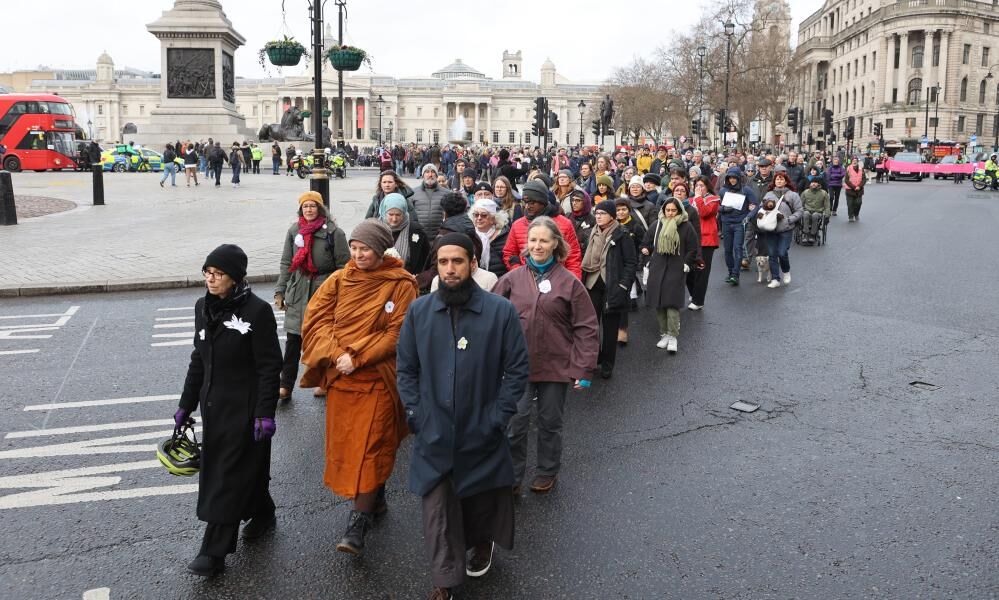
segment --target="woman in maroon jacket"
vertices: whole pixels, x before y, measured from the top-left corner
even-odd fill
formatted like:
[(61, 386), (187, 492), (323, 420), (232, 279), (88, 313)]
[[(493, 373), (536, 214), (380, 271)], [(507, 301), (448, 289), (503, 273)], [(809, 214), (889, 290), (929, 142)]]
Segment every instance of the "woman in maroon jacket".
[(592, 374), (596, 367), (598, 348), (597, 317), (588, 293), (582, 282), (563, 266), (569, 250), (557, 224), (549, 217), (534, 218), (527, 230), (527, 253), (525, 268), (514, 269), (502, 277), (492, 291), (509, 299), (517, 309), (527, 342), (530, 361), (529, 385), (508, 428), (515, 479), (514, 493), (518, 495), (526, 471), (528, 430), (533, 398), (537, 398), (538, 424), (537, 473), (529, 489), (537, 493), (546, 493), (554, 489), (561, 464), (563, 413), (567, 389), (570, 382), (577, 390), (589, 387)]

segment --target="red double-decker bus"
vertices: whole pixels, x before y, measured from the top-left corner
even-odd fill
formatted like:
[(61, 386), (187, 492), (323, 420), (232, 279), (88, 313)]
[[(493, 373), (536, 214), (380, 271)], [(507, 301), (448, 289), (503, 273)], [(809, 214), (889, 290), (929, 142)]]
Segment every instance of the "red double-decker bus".
[(2, 167), (9, 171), (34, 170), (38, 171), (72, 169), (76, 167), (75, 157), (77, 153), (75, 138), (76, 127), (74, 111), (71, 104), (61, 97), (47, 94), (0, 94), (0, 142), (8, 149), (3, 159)]

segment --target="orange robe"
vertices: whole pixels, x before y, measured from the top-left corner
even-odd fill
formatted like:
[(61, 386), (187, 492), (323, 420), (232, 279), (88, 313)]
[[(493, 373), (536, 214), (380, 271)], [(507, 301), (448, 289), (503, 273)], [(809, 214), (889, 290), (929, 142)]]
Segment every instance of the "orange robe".
[[(308, 304), (302, 328), (303, 344), (302, 362), (307, 368), (299, 383), (303, 387), (320, 387), (327, 390), (325, 483), (335, 494), (348, 498), (377, 490), (391, 475), (398, 447), (408, 433), (404, 411), (397, 392), (396, 375), (396, 345), (408, 305), (419, 295), (416, 280), (398, 259), (387, 256), (376, 270), (360, 270), (352, 260), (320, 286)], [(349, 376), (336, 370), (336, 359), (346, 352), (351, 356), (355, 369)]]

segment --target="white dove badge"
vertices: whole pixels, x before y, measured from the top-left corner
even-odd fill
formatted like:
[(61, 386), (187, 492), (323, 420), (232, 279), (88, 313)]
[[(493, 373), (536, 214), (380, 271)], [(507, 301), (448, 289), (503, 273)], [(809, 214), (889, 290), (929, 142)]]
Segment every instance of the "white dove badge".
[(229, 321), (223, 322), (223, 325), (227, 328), (238, 331), (242, 336), (251, 331), (251, 323), (242, 320), (234, 314)]

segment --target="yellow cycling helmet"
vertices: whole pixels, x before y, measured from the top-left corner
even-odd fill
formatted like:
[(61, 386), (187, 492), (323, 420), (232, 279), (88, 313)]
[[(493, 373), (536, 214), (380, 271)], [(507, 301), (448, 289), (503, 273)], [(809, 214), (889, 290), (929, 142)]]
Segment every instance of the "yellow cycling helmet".
[(176, 429), (171, 437), (158, 444), (156, 454), (158, 459), (171, 474), (178, 476), (192, 476), (198, 473), (200, 469), (200, 452), (201, 446), (193, 431), (194, 420), (190, 419), (183, 426)]

